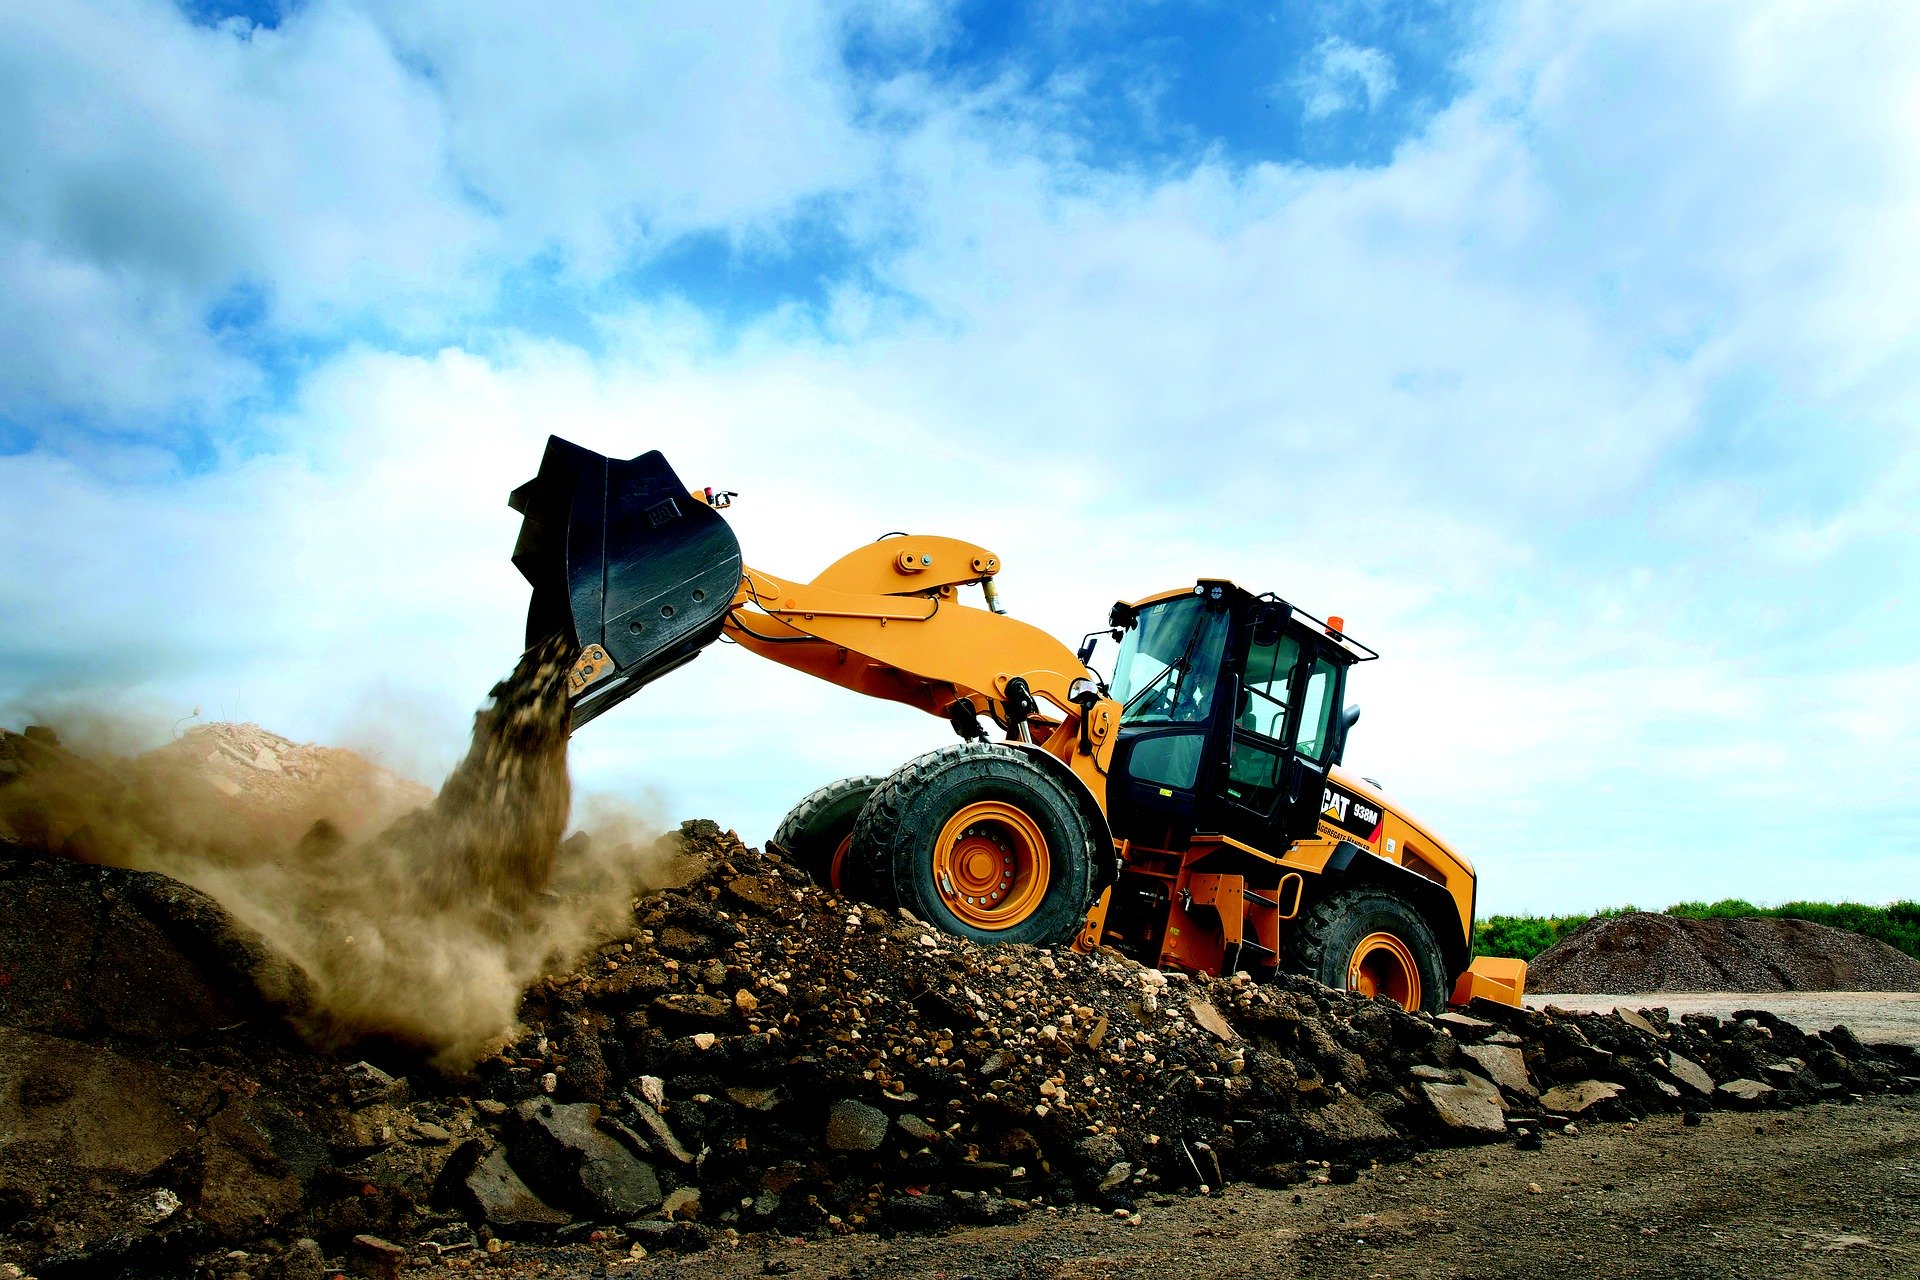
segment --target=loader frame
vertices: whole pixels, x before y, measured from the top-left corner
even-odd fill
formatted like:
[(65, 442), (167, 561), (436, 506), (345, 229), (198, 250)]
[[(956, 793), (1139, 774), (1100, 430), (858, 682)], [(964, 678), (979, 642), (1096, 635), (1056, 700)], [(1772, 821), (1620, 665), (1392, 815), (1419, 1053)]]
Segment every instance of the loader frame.
[[(1163, 830), (1112, 830), (1114, 763), (1124, 710), (1084, 659), (1051, 635), (1000, 610), (994, 583), (1004, 562), (985, 546), (947, 537), (898, 534), (855, 548), (803, 583), (746, 564), (718, 509), (732, 496), (684, 488), (658, 453), (613, 461), (554, 438), (537, 477), (515, 492), (513, 505), (527, 516), (515, 559), (535, 587), (528, 642), (564, 625), (581, 649), (569, 680), (580, 724), (723, 637), (767, 659), (867, 696), (903, 703), (948, 721), (964, 737), (985, 736), (978, 718), (990, 717), (1011, 747), (1037, 760), (1080, 808), (1097, 848), (1114, 852), (1094, 881), (1101, 888), (1072, 944), (1079, 951), (1114, 945), (1151, 964), (1200, 974), (1270, 969), (1280, 963), (1286, 924), (1333, 883), (1367, 878), (1393, 885), (1429, 919), (1459, 984), (1454, 992), (1517, 1002), (1523, 971), (1469, 959), (1474, 879), (1472, 867), (1361, 781), (1325, 771), (1325, 810), (1315, 831), (1295, 833), (1272, 850), (1236, 836), (1170, 824)], [(1293, 626), (1318, 628), (1315, 642), (1356, 662), (1376, 655), (1331, 625), (1280, 604)], [(1380, 816), (1365, 834), (1341, 823), (1343, 796)], [(1168, 592), (1116, 608), (1115, 620), (1178, 594)], [(669, 546), (681, 562), (662, 574), (654, 546)], [(647, 577), (642, 590), (627, 590), (620, 566)], [(721, 573), (736, 574), (730, 599), (715, 588)], [(1203, 579), (1194, 590), (1222, 593), (1223, 580)], [(980, 607), (961, 597), (973, 586), (981, 589)]]

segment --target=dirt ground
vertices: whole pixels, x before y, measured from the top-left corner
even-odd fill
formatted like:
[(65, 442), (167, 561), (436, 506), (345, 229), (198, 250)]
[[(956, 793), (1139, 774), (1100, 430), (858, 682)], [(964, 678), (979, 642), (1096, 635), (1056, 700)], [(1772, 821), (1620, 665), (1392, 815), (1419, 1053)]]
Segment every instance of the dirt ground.
[(1617, 995), (1597, 994), (1529, 994), (1527, 1004), (1538, 1009), (1553, 1005), (1575, 1010), (1608, 1011), (1619, 1005), (1634, 1010), (1652, 1007), (1667, 1007), (1675, 1017), (1688, 1013), (1708, 1013), (1723, 1019), (1742, 1009), (1764, 1009), (1810, 1033), (1844, 1023), (1866, 1043), (1898, 1043), (1920, 1046), (1920, 993), (1899, 992), (1834, 991), (1830, 992), (1774, 993), (1702, 992)]
[[(1315, 1276), (1421, 1278), (1712, 1277), (1874, 1277), (1920, 1273), (1920, 1098), (1896, 1097), (1757, 1115), (1714, 1113), (1693, 1129), (1675, 1115), (1629, 1125), (1595, 1124), (1573, 1137), (1550, 1136), (1542, 1150), (1464, 1149), (1363, 1172), (1355, 1184), (1276, 1191), (1237, 1186), (1212, 1199), (1174, 1198), (1144, 1201), (1137, 1226), (1089, 1211), (1034, 1216), (1017, 1225), (963, 1230), (943, 1235), (720, 1250), (611, 1268), (605, 1274), (663, 1280), (711, 1280), (772, 1274), (814, 1278), (977, 1277), (981, 1280), (1093, 1280)], [(542, 1249), (510, 1249), (517, 1270), (540, 1271)], [(549, 1255), (553, 1274), (601, 1274)]]

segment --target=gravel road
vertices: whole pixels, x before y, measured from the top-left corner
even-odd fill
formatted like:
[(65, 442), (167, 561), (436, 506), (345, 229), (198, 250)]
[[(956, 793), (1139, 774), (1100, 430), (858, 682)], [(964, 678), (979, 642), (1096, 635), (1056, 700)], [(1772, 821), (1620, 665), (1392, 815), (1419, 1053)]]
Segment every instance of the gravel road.
[(1700, 1011), (1724, 1018), (1741, 1009), (1765, 1009), (1807, 1031), (1827, 1029), (1844, 1023), (1865, 1043), (1901, 1043), (1920, 1046), (1920, 992), (1827, 992), (1765, 993), (1709, 992), (1686, 993), (1596, 994), (1529, 994), (1525, 1001), (1534, 1008), (1554, 1005), (1573, 1010), (1608, 1011), (1619, 1005), (1633, 1010), (1663, 1006), (1676, 1015)]

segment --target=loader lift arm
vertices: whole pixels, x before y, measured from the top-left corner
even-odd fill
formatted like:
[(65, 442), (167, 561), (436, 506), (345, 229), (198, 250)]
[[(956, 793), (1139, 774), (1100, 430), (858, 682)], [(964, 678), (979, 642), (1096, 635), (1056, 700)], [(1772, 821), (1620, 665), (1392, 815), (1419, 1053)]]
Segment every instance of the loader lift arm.
[(1091, 796), (1102, 797), (1120, 712), (1089, 670), (1060, 640), (1029, 624), (961, 601), (960, 588), (978, 584), (987, 594), (1002, 561), (990, 550), (956, 539), (931, 536), (891, 537), (854, 549), (805, 583), (743, 565), (737, 541), (708, 490), (689, 490), (657, 451), (628, 460), (610, 459), (553, 436), (536, 477), (515, 491), (510, 504), (525, 517), (513, 560), (535, 588), (526, 635), (529, 645), (557, 632), (569, 636), (582, 651), (572, 679), (577, 728), (724, 636), (761, 656), (868, 696), (901, 702), (946, 719), (988, 713), (1017, 741), (1036, 744), (1075, 775)]

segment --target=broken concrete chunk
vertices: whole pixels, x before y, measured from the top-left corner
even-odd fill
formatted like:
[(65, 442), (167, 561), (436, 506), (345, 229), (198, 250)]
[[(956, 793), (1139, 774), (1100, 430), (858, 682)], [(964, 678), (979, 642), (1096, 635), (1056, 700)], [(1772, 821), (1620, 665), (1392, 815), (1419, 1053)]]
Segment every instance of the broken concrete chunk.
[(1778, 1092), (1774, 1086), (1757, 1080), (1742, 1078), (1723, 1083), (1718, 1086), (1719, 1093), (1738, 1103), (1750, 1106), (1759, 1105), (1771, 1100)]
[(1662, 1034), (1651, 1021), (1635, 1011), (1622, 1006), (1614, 1006), (1613, 1015), (1629, 1026), (1651, 1037), (1660, 1038)]
[(405, 1249), (382, 1238), (369, 1234), (360, 1234), (353, 1237), (348, 1251), (349, 1267), (353, 1274), (375, 1280), (397, 1280), (408, 1258)]
[(403, 1100), (407, 1091), (407, 1084), (404, 1078), (397, 1078), (366, 1061), (357, 1061), (343, 1070), (351, 1103), (356, 1108), (384, 1102), (397, 1102)]
[(869, 1151), (877, 1149), (885, 1140), (890, 1123), (885, 1113), (854, 1099), (843, 1099), (833, 1103), (829, 1111), (825, 1139), (829, 1149), (841, 1151)]
[(600, 1108), (590, 1103), (558, 1104), (539, 1098), (516, 1106), (510, 1147), (513, 1164), (538, 1191), (563, 1203), (605, 1216), (635, 1217), (661, 1204), (661, 1191), (654, 1168), (598, 1127)]
[(1538, 1100), (1538, 1092), (1531, 1079), (1521, 1050), (1511, 1046), (1487, 1044), (1467, 1045), (1463, 1051), (1493, 1083), (1511, 1097), (1530, 1104)]
[(1419, 1087), (1441, 1125), (1460, 1137), (1496, 1138), (1505, 1136), (1506, 1118), (1499, 1090), (1491, 1081), (1469, 1072), (1462, 1072), (1462, 1083), (1422, 1082)]
[(758, 1112), (770, 1111), (781, 1102), (781, 1092), (776, 1088), (732, 1087), (727, 1089), (727, 1096), (734, 1104), (746, 1110)]
[(1623, 1086), (1613, 1082), (1591, 1079), (1552, 1088), (1540, 1097), (1540, 1104), (1547, 1111), (1571, 1116), (1583, 1114), (1598, 1104), (1612, 1100), (1623, 1092)]
[(1212, 1003), (1204, 997), (1194, 996), (1188, 1002), (1189, 1011), (1195, 1023), (1223, 1042), (1233, 1043), (1239, 1038), (1226, 1019)]
[(633, 1113), (634, 1127), (642, 1134), (652, 1149), (682, 1165), (692, 1166), (697, 1158), (684, 1147), (663, 1117), (643, 1100), (630, 1093), (624, 1096)]
[(1494, 1023), (1457, 1012), (1446, 1012), (1437, 1016), (1435, 1021), (1462, 1041), (1478, 1041), (1495, 1030)]
[(698, 1219), (702, 1199), (697, 1187), (680, 1187), (671, 1192), (666, 1198), (662, 1207), (663, 1214), (670, 1219)]
[(525, 1183), (508, 1162), (504, 1147), (495, 1150), (479, 1161), (462, 1183), (471, 1206), (490, 1226), (509, 1229), (519, 1227), (555, 1227), (572, 1222), (570, 1215), (545, 1203)]
[(275, 1259), (268, 1273), (272, 1280), (326, 1280), (328, 1273), (325, 1255), (318, 1243), (310, 1238), (302, 1238), (295, 1241)]
[(1711, 1096), (1715, 1089), (1715, 1082), (1706, 1070), (1697, 1063), (1679, 1054), (1668, 1054), (1668, 1071), (1676, 1082), (1702, 1097)]
[(1353, 1095), (1346, 1095), (1331, 1104), (1303, 1114), (1300, 1121), (1302, 1129), (1314, 1139), (1322, 1143), (1343, 1145), (1394, 1141), (1400, 1135), (1372, 1108)]

